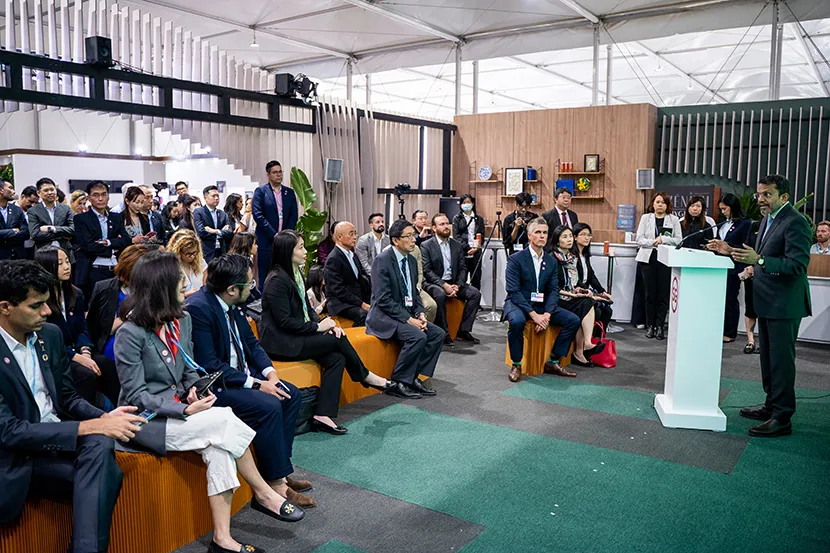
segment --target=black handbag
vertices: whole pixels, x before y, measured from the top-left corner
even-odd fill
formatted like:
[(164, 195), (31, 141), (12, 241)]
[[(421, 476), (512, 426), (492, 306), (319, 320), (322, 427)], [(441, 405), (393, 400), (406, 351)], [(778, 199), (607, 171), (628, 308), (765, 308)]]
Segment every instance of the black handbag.
[(295, 436), (306, 433), (310, 431), (310, 421), (314, 415), (319, 389), (317, 385), (300, 389), (301, 401), (301, 405), (297, 416), (295, 430)]

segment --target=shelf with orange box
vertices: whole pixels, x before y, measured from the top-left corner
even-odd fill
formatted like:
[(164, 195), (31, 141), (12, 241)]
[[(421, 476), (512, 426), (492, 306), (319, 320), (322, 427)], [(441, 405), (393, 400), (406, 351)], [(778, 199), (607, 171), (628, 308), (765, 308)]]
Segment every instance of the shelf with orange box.
[[(557, 181), (564, 177), (574, 177), (574, 189), (573, 200), (603, 200), (605, 189), (605, 168), (606, 159), (602, 158), (599, 165), (599, 171), (561, 171), (560, 168), (565, 162), (557, 160), (555, 164)], [(577, 189), (577, 181), (581, 178), (586, 178), (590, 183), (590, 188), (586, 190), (581, 191)]]

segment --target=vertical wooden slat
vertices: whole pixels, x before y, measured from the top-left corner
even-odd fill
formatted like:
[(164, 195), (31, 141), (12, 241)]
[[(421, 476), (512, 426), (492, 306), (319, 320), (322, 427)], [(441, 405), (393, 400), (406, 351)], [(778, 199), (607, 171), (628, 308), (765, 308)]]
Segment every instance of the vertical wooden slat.
[[(210, 84), (219, 85), (219, 51), (217, 46), (210, 46), (210, 68), (209, 72), (210, 78)], [(210, 142), (212, 150), (218, 155), (220, 154), (220, 126), (215, 123), (210, 123), (211, 142)], [(212, 95), (209, 99), (209, 110), (215, 114), (218, 109), (218, 98)]]
[(780, 174), (781, 143), (783, 123), (783, 109), (779, 108), (778, 138), (776, 148), (776, 168), (775, 173)]
[[(16, 11), (14, 0), (6, 0), (5, 11), (5, 48), (9, 51), (15, 52), (17, 48), (16, 41), (16, 30), (17, 22), (15, 16)], [(20, 108), (18, 102), (6, 101), (4, 111), (9, 112), (16, 111)]]
[[(83, 38), (83, 15), (81, 2), (76, 2), (74, 6), (73, 20), (74, 26), (73, 30), (72, 51), (72, 61), (76, 63), (82, 63), (84, 58), (83, 47), (84, 43)], [(73, 90), (74, 96), (85, 96), (85, 82), (83, 77), (79, 76), (72, 76)]]
[(713, 177), (716, 173), (716, 154), (717, 154), (718, 116), (717, 112), (714, 112), (713, 123), (712, 144), (712, 148), (711, 171), (710, 173)]
[(687, 114), (687, 123), (685, 151), (684, 162), (684, 173), (689, 174), (690, 160), (691, 133), (692, 129), (692, 123), (691, 125), (692, 118), (691, 114)]
[[(59, 59), (58, 49), (57, 20), (55, 0), (47, 0), (48, 48), (48, 54), (51, 59)], [(51, 73), (49, 87), (49, 91), (55, 94), (60, 93), (60, 84), (62, 77), (59, 73)], [(55, 110), (59, 108), (56, 106), (51, 106), (50, 109)]]
[(789, 108), (788, 121), (788, 127), (787, 142), (786, 151), (785, 172), (785, 176), (789, 181), (790, 159), (791, 146), (792, 134), (792, 108)]
[[(193, 41), (192, 32), (188, 30), (183, 32), (182, 43), (182, 69), (181, 78), (186, 81), (192, 80), (192, 47)], [(181, 120), (181, 129), (182, 137), (191, 140), (190, 134), (192, 129), (191, 121), (187, 120)], [(192, 93), (189, 91), (182, 91), (182, 108), (190, 110), (192, 104)]]
[(745, 111), (741, 109), (740, 129), (739, 140), (739, 144), (738, 161), (736, 175), (736, 180), (740, 182), (742, 179), (743, 155), (744, 129), (745, 115)]
[(814, 179), (813, 190), (814, 196), (812, 200), (813, 204), (813, 212), (812, 216), (814, 221), (817, 221), (816, 217), (818, 202), (818, 194), (819, 178), (821, 155), (820, 157), (822, 134), (823, 112), (823, 106), (819, 106), (819, 117), (817, 133), (816, 158), (815, 176)]
[[(181, 27), (176, 27), (173, 31), (172, 78), (181, 79), (183, 74), (182, 37), (183, 31)], [(173, 107), (182, 108), (182, 90), (174, 90), (172, 94), (173, 98)], [(172, 133), (180, 135), (182, 127), (180, 119), (173, 119), (172, 124)]]
[[(45, 29), (43, 17), (43, 11), (42, 0), (33, 0), (34, 20), (34, 53), (39, 56), (43, 56), (46, 53), (44, 49), (44, 33)], [(46, 74), (43, 70), (35, 70), (36, 82), (36, 90), (40, 92), (46, 92), (46, 84), (45, 80)], [(44, 105), (37, 105), (38, 110), (46, 109)]]
[[(120, 13), (120, 9), (117, 4), (110, 5), (109, 16), (110, 37), (113, 45), (112, 51), (113, 55), (120, 54), (121, 41), (120, 43), (120, 22), (121, 18)], [(120, 88), (121, 85), (115, 80), (110, 80), (108, 98), (112, 100), (120, 101), (121, 97)]]
[(660, 156), (659, 161), (659, 171), (661, 174), (665, 172), (666, 149), (666, 130), (667, 116), (664, 114), (662, 119), (661, 134)]
[[(133, 9), (131, 14), (130, 23), (131, 50), (130, 65), (135, 68), (141, 68), (141, 12), (137, 9)], [(136, 84), (131, 85), (131, 101), (137, 104), (142, 101), (142, 85)], [(132, 120), (140, 119), (140, 116), (132, 116)]]
[(673, 173), (673, 165), (674, 143), (674, 130), (675, 116), (673, 113), (670, 118), (669, 135), (668, 165), (667, 173)]
[(681, 173), (682, 160), (683, 148), (683, 137), (684, 119), (684, 115), (680, 113), (679, 118), (678, 128), (677, 145), (677, 153), (675, 173)]
[(109, 37), (107, 25), (108, 12), (106, 0), (100, 0), (98, 4), (97, 15), (97, 36)]
[[(157, 17), (152, 19), (151, 53), (152, 73), (155, 75), (162, 75), (162, 58), (163, 54), (162, 45), (162, 23), (160, 18)], [(156, 87), (151, 87), (152, 104), (157, 106), (161, 103), (159, 96), (160, 92)], [(159, 128), (163, 126), (163, 118), (153, 117), (152, 122), (153, 126)], [(154, 134), (154, 129), (150, 131)]]
[(707, 173), (707, 164), (708, 142), (709, 116), (709, 112), (706, 112), (704, 122), (704, 129), (703, 150), (701, 172), (701, 174), (706, 175)]
[(736, 120), (736, 112), (734, 111), (732, 112), (731, 125), (729, 151), (728, 176), (728, 178), (732, 178), (733, 169), (734, 149), (735, 130)]
[(88, 36), (98, 36), (97, 27), (97, 6), (95, 0), (91, 0), (86, 2), (87, 8), (87, 25), (85, 30), (84, 39)]
[[(172, 23), (166, 20), (163, 27), (163, 38), (162, 45), (163, 49), (162, 62), (162, 74), (167, 77), (172, 76), (172, 71), (173, 57), (172, 53), (173, 49)], [(164, 118), (162, 122), (162, 130), (167, 131), (172, 131), (172, 120), (169, 118)]]
[[(61, 0), (60, 9), (60, 55), (60, 59), (67, 61), (72, 61), (71, 51), (70, 22), (70, 12), (68, 4), (68, 0)], [(64, 74), (61, 77), (60, 93), (67, 95), (72, 94), (72, 87), (70, 75)]]
[(695, 130), (694, 151), (694, 174), (698, 174), (698, 168), (699, 154), (700, 148), (699, 143), (700, 135), (699, 137), (700, 121), (700, 113), (697, 113), (696, 116)]
[(756, 175), (756, 179), (755, 184), (759, 181), (761, 176), (762, 162), (761, 156), (763, 151), (763, 131), (764, 113), (763, 109), (759, 111), (759, 115), (760, 119), (759, 123), (758, 138), (759, 145), (758, 146), (758, 158)]
[[(223, 159), (227, 160), (229, 155), (228, 151), (229, 137), (230, 130), (229, 125), (223, 124), (219, 126), (219, 131), (220, 135), (218, 149), (217, 153), (221, 155)], [(223, 50), (219, 52), (218, 67), (218, 78), (220, 86), (227, 86), (228, 80), (228, 74), (227, 55), (226, 51)]]
[(770, 114), (769, 127), (767, 147), (767, 169), (766, 174), (771, 174), (772, 149), (773, 125), (774, 116), (773, 109), (770, 109)]
[[(120, 42), (119, 47), (119, 60), (125, 63), (129, 63), (130, 55), (130, 41), (131, 37), (130, 30), (130, 11), (128, 7), (121, 8), (119, 16), (119, 25), (120, 29), (119, 38)], [(131, 84), (120, 84), (120, 99), (124, 102), (129, 102), (132, 94)]]
[(793, 198), (792, 202), (795, 203), (797, 200), (798, 185), (800, 169), (801, 146), (802, 126), (802, 122), (803, 108), (799, 108), (798, 120), (797, 137), (796, 158), (795, 175), (793, 183)]
[[(191, 67), (191, 80), (195, 82), (204, 82), (206, 80), (202, 74), (202, 62), (201, 58), (202, 50), (202, 42), (200, 37), (194, 37), (192, 42)], [(198, 144), (203, 145), (202, 132), (202, 123), (197, 121), (190, 121), (191, 131), (192, 136), (191, 141)], [(191, 98), (191, 109), (197, 110), (201, 110), (201, 94), (197, 93), (192, 93)]]
[(720, 172), (718, 175), (722, 177), (725, 176), (724, 170), (725, 168), (726, 152), (726, 134), (727, 118), (727, 114), (724, 110), (722, 121), (721, 144)]
[(752, 164), (753, 142), (754, 120), (754, 110), (750, 110), (749, 136), (748, 139), (747, 166), (747, 171), (746, 182), (751, 184), (752, 180), (751, 174)]
[[(141, 20), (141, 60), (140, 67), (142, 71), (149, 74), (153, 72), (152, 61), (152, 36), (151, 15), (148, 13), (143, 13)], [(146, 85), (142, 87), (141, 98), (141, 102), (146, 105), (153, 105), (152, 86)], [(154, 119), (150, 116), (146, 116), (142, 119), (149, 124)]]
[[(32, 51), (30, 41), (29, 12), (28, 0), (20, 0), (20, 16), (21, 20), (20, 29), (20, 52), (30, 55)], [(23, 80), (23, 90), (32, 90), (32, 70), (24, 67), (22, 72)], [(21, 109), (24, 111), (31, 111), (34, 106), (30, 103), (21, 103)]]

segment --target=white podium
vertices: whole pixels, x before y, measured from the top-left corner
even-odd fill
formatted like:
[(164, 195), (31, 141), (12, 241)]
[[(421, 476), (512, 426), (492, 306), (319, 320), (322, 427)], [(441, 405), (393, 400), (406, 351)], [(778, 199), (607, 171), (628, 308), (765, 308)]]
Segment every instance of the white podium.
[(735, 266), (728, 257), (717, 256), (712, 252), (660, 245), (658, 249), (658, 261), (672, 268), (670, 284), (668, 344), (664, 393), (656, 395), (654, 406), (664, 427), (722, 431), (726, 430), (726, 417), (718, 406), (722, 356), (723, 319), (725, 307), (726, 282), (727, 270)]

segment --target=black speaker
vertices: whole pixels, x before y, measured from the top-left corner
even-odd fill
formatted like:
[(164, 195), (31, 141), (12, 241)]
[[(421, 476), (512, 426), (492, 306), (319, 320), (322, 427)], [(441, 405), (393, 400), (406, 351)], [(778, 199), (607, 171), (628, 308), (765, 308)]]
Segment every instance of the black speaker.
[(294, 80), (294, 75), (287, 73), (276, 74), (275, 94), (279, 96), (291, 96), (295, 93)]
[(91, 36), (85, 38), (85, 63), (88, 64), (106, 67), (112, 67), (114, 64), (112, 56), (112, 42), (110, 38), (98, 36)]

